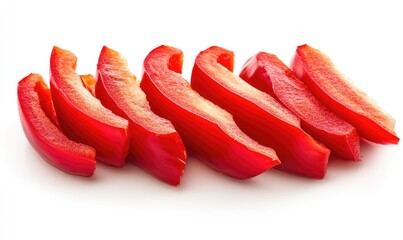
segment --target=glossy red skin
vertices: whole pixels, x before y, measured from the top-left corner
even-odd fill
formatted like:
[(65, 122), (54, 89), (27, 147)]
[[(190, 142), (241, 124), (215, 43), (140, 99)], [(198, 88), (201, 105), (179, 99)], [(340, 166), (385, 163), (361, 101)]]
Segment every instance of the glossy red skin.
[[(50, 63), (50, 81), (52, 98), (61, 128), (66, 135), (72, 140), (90, 145), (96, 149), (97, 153), (96, 157), (98, 161), (114, 166), (123, 166), (128, 152), (129, 142), (128, 121), (114, 114), (103, 106), (84, 86), (81, 79), (75, 72), (76, 62), (77, 60), (73, 53), (54, 46), (51, 56)], [(109, 119), (102, 117), (107, 115)]]
[[(325, 176), (330, 151), (326, 148), (318, 143), (301, 129), (299, 123), (299, 119), (285, 108), (269, 95), (262, 92), (254, 88), (232, 73), (234, 61), (234, 56), (232, 52), (222, 48), (213, 46), (202, 52), (198, 55), (193, 68), (191, 82), (192, 88), (199, 92), (203, 96), (231, 113), (240, 128), (259, 143), (274, 149), (282, 162), (277, 168), (284, 171), (298, 175), (320, 179)], [(230, 89), (232, 82), (236, 89)], [(286, 116), (283, 117), (283, 112)]]
[(84, 176), (92, 176), (95, 170), (96, 163), (95, 158), (96, 152), (92, 147), (72, 141), (65, 136), (59, 129), (57, 125), (56, 115), (52, 105), (50, 91), (43, 80), (42, 76), (38, 74), (30, 74), (18, 83), (18, 93), (19, 113), (21, 122), (25, 135), (30, 143), (43, 159), (60, 170), (70, 174)]
[[(110, 109), (116, 114), (129, 120), (129, 128), (131, 132), (131, 140), (128, 159), (133, 161), (147, 172), (168, 184), (176, 186), (180, 184), (180, 179), (183, 174), (186, 164), (186, 152), (185, 147), (179, 135), (170, 122), (154, 114), (151, 110), (144, 93), (140, 88), (139, 83), (135, 76), (131, 74), (123, 57), (115, 51), (107, 47), (103, 47), (99, 59), (97, 67), (96, 95), (106, 107)], [(150, 124), (163, 124), (166, 129), (156, 129)], [(127, 96), (123, 99), (121, 96)], [(137, 107), (133, 106), (137, 104)]]
[(364, 93), (353, 86), (336, 70), (330, 59), (318, 50), (311, 47), (305, 44), (298, 47), (292, 60), (290, 68), (294, 71), (295, 75), (307, 85), (316, 98), (330, 110), (348, 122), (356, 128), (360, 137), (373, 142), (381, 144), (396, 144), (400, 141), (395, 132), (395, 121), (392, 117), (385, 113), (378, 107), (374, 105), (372, 100)]
[[(259, 145), (253, 142), (261, 148), (266, 149), (272, 153), (265, 155), (252, 149), (247, 148), (245, 145), (231, 137), (224, 131), (220, 121), (211, 117), (206, 117), (200, 114), (201, 110), (198, 109), (200, 102), (209, 103), (206, 105), (211, 107), (212, 111), (225, 112), (229, 117), (230, 115), (221, 109), (207, 101), (191, 90), (189, 83), (180, 75), (182, 67), (183, 52), (178, 49), (167, 46), (160, 46), (149, 53), (144, 62), (144, 68), (142, 80), (140, 85), (145, 93), (153, 111), (159, 115), (172, 121), (172, 122), (184, 141), (188, 152), (195, 156), (213, 169), (238, 179), (245, 179), (253, 177), (280, 163), (272, 150)], [(237, 135), (243, 137), (253, 141), (241, 132), (231, 118), (227, 121), (231, 121), (241, 135)], [(171, 92), (168, 87), (174, 85), (175, 87), (175, 92)], [(176, 94), (184, 94), (183, 98), (176, 98)], [(177, 99), (186, 99), (187, 97), (188, 101), (181, 101)]]
[(331, 153), (346, 159), (357, 161), (360, 159), (360, 140), (355, 128), (329, 111), (314, 97), (305, 84), (295, 77), (294, 73), (280, 60), (275, 55), (263, 52), (259, 53), (251, 57), (244, 65), (240, 73), (240, 77), (254, 87), (269, 94), (281, 103), (301, 119), (301, 127), (314, 138), (323, 143), (331, 150)]

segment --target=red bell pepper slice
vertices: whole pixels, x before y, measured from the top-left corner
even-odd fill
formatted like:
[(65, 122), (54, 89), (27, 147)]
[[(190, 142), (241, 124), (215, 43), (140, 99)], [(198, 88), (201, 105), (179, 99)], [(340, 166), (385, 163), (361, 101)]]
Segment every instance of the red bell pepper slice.
[(298, 47), (291, 63), (291, 68), (299, 79), (301, 79), (310, 89), (316, 98), (324, 104), (328, 108), (340, 117), (344, 119), (356, 128), (360, 136), (365, 139), (376, 143), (385, 144), (396, 144), (400, 141), (395, 132), (395, 120), (389, 115), (385, 113), (378, 107), (373, 102), (366, 94), (354, 86), (340, 73), (336, 69), (331, 60), (320, 51), (305, 44)]
[(96, 79), (92, 74), (88, 74), (86, 75), (80, 75), (80, 78), (85, 88), (94, 96), (95, 96), (95, 93)]
[(281, 103), (301, 119), (301, 127), (314, 138), (323, 143), (330, 149), (332, 153), (341, 157), (357, 161), (360, 159), (360, 140), (355, 128), (328, 110), (314, 97), (305, 84), (295, 77), (294, 73), (275, 55), (263, 52), (259, 53), (251, 57), (245, 64), (240, 74), (240, 77), (256, 88), (269, 94)]
[(253, 177), (280, 163), (275, 153), (272, 149), (262, 146), (245, 135), (238, 127), (230, 114), (202, 97), (191, 89), (190, 85), (181, 75), (183, 59), (183, 54), (181, 50), (167, 46), (160, 46), (150, 52), (144, 62), (144, 68), (142, 80), (140, 85), (145, 93), (153, 111), (159, 115), (172, 121), (173, 124), (180, 134), (189, 152), (212, 168), (235, 178), (244, 179)]
[(323, 178), (325, 175), (330, 151), (326, 148), (318, 143), (300, 128), (300, 123), (298, 118), (269, 95), (256, 89), (232, 73), (234, 62), (234, 57), (233, 52), (227, 50), (219, 47), (213, 46), (201, 52), (196, 58), (192, 73), (191, 86), (204, 97), (233, 114), (235, 121), (242, 130), (259, 143), (274, 149), (282, 162), (278, 169), (288, 172), (313, 178)]
[(75, 141), (87, 144), (95, 148), (97, 152), (96, 160), (115, 166), (123, 166), (128, 152), (129, 141), (128, 128), (128, 121), (116, 115), (111, 111), (103, 106), (100, 101), (93, 96), (84, 86), (80, 77), (76, 74), (75, 69), (77, 60), (74, 54), (69, 51), (54, 46), (50, 59), (51, 93), (55, 108), (61, 128), (68, 137)]
[(174, 185), (179, 185), (186, 165), (186, 151), (183, 143), (179, 135), (170, 121), (160, 117), (153, 113), (144, 93), (139, 86), (139, 82), (136, 78), (129, 70), (125, 59), (117, 52), (104, 46), (100, 54), (97, 69), (96, 97), (100, 99), (103, 104), (117, 114), (129, 120), (129, 128), (131, 132), (131, 140), (128, 159), (132, 159), (135, 163), (152, 175), (169, 184)]
[(61, 132), (57, 126), (57, 121), (55, 112), (52, 103), (50, 91), (43, 80), (42, 76), (38, 74), (30, 74), (21, 80), (18, 84), (18, 96), (20, 120), (25, 134), (30, 143), (43, 159), (57, 168), (69, 174), (85, 176), (92, 176), (95, 170), (96, 163), (95, 158), (96, 152), (92, 147), (75, 142), (69, 139)]

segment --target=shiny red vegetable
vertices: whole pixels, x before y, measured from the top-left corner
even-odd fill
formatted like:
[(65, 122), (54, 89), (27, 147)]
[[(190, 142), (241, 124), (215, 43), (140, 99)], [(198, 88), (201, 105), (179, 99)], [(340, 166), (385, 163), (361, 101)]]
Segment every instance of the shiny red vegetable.
[(129, 158), (146, 171), (167, 183), (173, 185), (179, 185), (186, 163), (186, 151), (182, 141), (171, 122), (154, 114), (151, 110), (145, 94), (139, 86), (139, 82), (136, 78), (129, 70), (125, 59), (117, 52), (104, 46), (99, 57), (97, 69), (96, 97), (100, 99), (102, 103), (116, 114), (129, 120), (129, 128), (132, 136), (129, 151)]
[(97, 152), (96, 157), (99, 161), (115, 166), (123, 166), (128, 152), (129, 141), (128, 128), (128, 121), (114, 114), (103, 106), (100, 101), (93, 96), (84, 86), (80, 77), (75, 71), (77, 60), (73, 53), (54, 46), (50, 59), (51, 93), (55, 108), (61, 128), (66, 135), (71, 139), (75, 141), (87, 144), (95, 148)]
[(282, 162), (278, 169), (288, 172), (313, 178), (323, 178), (325, 175), (330, 151), (326, 148), (318, 143), (300, 128), (300, 123), (298, 118), (269, 95), (256, 89), (232, 73), (234, 62), (234, 56), (232, 52), (222, 48), (213, 46), (201, 52), (197, 57), (193, 68), (191, 82), (192, 88), (199, 92), (202, 96), (210, 100), (233, 114), (235, 121), (242, 130), (261, 144), (273, 148), (276, 152)]
[(145, 93), (153, 111), (159, 115), (172, 121), (173, 124), (180, 134), (189, 152), (197, 157), (209, 166), (218, 171), (239, 179), (244, 179), (253, 177), (280, 163), (275, 153), (272, 149), (262, 146), (248, 137), (238, 128), (230, 114), (208, 101), (192, 90), (189, 84), (181, 75), (183, 57), (183, 53), (178, 49), (167, 46), (160, 46), (150, 52), (147, 56), (144, 62), (144, 68), (142, 80), (140, 85)]
[(21, 80), (18, 84), (18, 98), (20, 119), (25, 135), (30, 143), (43, 159), (52, 165), (61, 170), (70, 174), (85, 176), (91, 176), (94, 172), (96, 163), (95, 158), (95, 149), (89, 146), (75, 142), (69, 139), (59, 130), (55, 112), (52, 103), (50, 91), (43, 80), (42, 76), (38, 74), (30, 74)]
[(389, 115), (385, 113), (378, 107), (373, 102), (366, 94), (354, 86), (340, 73), (336, 69), (330, 59), (318, 50), (306, 44), (298, 47), (291, 64), (291, 68), (299, 79), (301, 79), (310, 89), (317, 99), (321, 101), (324, 105), (340, 117), (344, 119), (356, 128), (360, 137), (376, 143), (387, 144), (397, 144), (399, 140), (394, 129), (395, 125), (395, 120)]
[(240, 74), (240, 77), (256, 88), (269, 94), (280, 102), (301, 119), (301, 127), (314, 138), (323, 143), (330, 149), (332, 153), (344, 158), (358, 161), (360, 157), (360, 140), (355, 128), (329, 111), (314, 97), (305, 84), (295, 77), (294, 73), (279, 59), (275, 55), (263, 52), (259, 53), (251, 57), (245, 64)]

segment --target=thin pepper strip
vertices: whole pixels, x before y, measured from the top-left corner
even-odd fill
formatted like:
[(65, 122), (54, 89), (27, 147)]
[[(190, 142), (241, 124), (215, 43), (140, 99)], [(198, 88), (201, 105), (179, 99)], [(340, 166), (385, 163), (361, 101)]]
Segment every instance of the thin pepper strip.
[(392, 117), (381, 110), (364, 92), (360, 90), (347, 80), (341, 73), (337, 71), (334, 65), (329, 58), (317, 49), (305, 44), (298, 47), (291, 63), (291, 68), (299, 79), (307, 85), (317, 99), (334, 113), (348, 122), (356, 128), (360, 137), (373, 142), (383, 144), (396, 144), (400, 141), (395, 132), (395, 121)]
[(103, 106), (100, 101), (93, 96), (84, 86), (80, 77), (75, 71), (77, 59), (72, 52), (54, 46), (51, 56), (50, 63), (50, 81), (52, 98), (59, 122), (62, 130), (67, 136), (75, 141), (87, 144), (95, 148), (97, 152), (97, 160), (107, 164), (120, 167), (124, 165), (128, 150), (130, 137), (128, 129), (128, 121), (116, 115), (111, 111)]
[(346, 159), (357, 161), (360, 159), (360, 139), (355, 128), (345, 121), (338, 117), (321, 104), (312, 94), (307, 86), (297, 78), (294, 74), (276, 55), (263, 52), (259, 52), (248, 60), (244, 65), (240, 74), (241, 78), (256, 88), (269, 94), (281, 103), (301, 119), (301, 127), (314, 138), (323, 143), (331, 150), (331, 153)]
[(87, 145), (75, 142), (69, 139), (60, 131), (52, 103), (50, 91), (40, 74), (30, 74), (18, 82), (18, 93), (19, 113), (22, 126), (25, 134), (29, 142), (42, 158), (55, 167), (69, 174), (84, 176), (92, 176), (95, 170), (96, 164), (95, 158), (96, 154), (95, 149)]

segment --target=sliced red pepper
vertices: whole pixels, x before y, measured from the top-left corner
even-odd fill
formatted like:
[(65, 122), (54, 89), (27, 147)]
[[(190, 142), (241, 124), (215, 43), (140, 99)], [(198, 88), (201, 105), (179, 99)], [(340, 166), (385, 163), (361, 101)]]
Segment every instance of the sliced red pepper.
[(41, 75), (37, 74), (30, 74), (21, 80), (18, 84), (18, 93), (19, 111), (21, 123), (26, 136), (30, 143), (43, 159), (60, 170), (70, 174), (85, 176), (92, 176), (95, 170), (96, 163), (95, 158), (96, 152), (92, 147), (75, 142), (69, 139), (61, 132), (57, 126), (56, 114), (52, 105), (50, 90), (46, 85)]
[(334, 154), (347, 159), (358, 161), (360, 157), (360, 140), (355, 128), (328, 110), (314, 97), (305, 84), (295, 77), (294, 73), (279, 59), (275, 55), (263, 52), (259, 53), (251, 57), (245, 64), (240, 74), (240, 77), (256, 88), (269, 94), (281, 103), (301, 119), (301, 127), (308, 133), (316, 139), (326, 145)]
[(242, 130), (261, 144), (273, 148), (276, 152), (282, 162), (278, 169), (292, 173), (313, 178), (322, 178), (325, 176), (328, 159), (330, 151), (326, 148), (318, 143), (300, 128), (300, 123), (298, 118), (269, 95), (256, 89), (232, 73), (234, 62), (234, 56), (232, 52), (222, 48), (213, 46), (202, 52), (197, 56), (192, 73), (191, 84), (193, 89), (197, 91), (204, 97), (210, 100), (233, 114), (235, 121)]
[(80, 75), (80, 78), (85, 88), (94, 96), (95, 96), (95, 93), (96, 79), (92, 74), (88, 74), (86, 75)]
[(235, 178), (244, 179), (251, 178), (280, 163), (275, 153), (272, 149), (262, 146), (245, 135), (237, 126), (230, 114), (202, 97), (191, 89), (190, 85), (181, 75), (183, 56), (182, 50), (167, 46), (160, 46), (150, 52), (144, 62), (144, 68), (142, 80), (140, 85), (145, 93), (153, 111), (159, 115), (172, 121), (182, 138), (189, 152), (194, 155), (212, 168)]
[(84, 86), (79, 76), (75, 71), (77, 59), (74, 54), (69, 51), (54, 46), (50, 60), (51, 90), (52, 98), (61, 128), (69, 138), (75, 141), (87, 144), (95, 148), (97, 152), (96, 160), (115, 166), (123, 166), (128, 152), (129, 141), (128, 128), (128, 121), (116, 115), (111, 111), (103, 106), (100, 101), (93, 96)]
[(395, 132), (395, 120), (375, 105), (371, 99), (363, 92), (354, 86), (340, 73), (336, 69), (331, 60), (320, 51), (305, 44), (298, 47), (291, 63), (291, 68), (299, 79), (301, 79), (309, 88), (317, 99), (323, 103), (328, 108), (340, 117), (344, 119), (356, 128), (360, 136), (365, 139), (376, 143), (385, 144), (396, 144), (400, 141)]
[(97, 73), (96, 96), (100, 99), (103, 104), (117, 114), (129, 120), (129, 128), (131, 132), (131, 140), (128, 159), (132, 159), (139, 166), (154, 176), (171, 185), (179, 185), (186, 163), (186, 151), (183, 143), (179, 135), (170, 121), (156, 115), (151, 110), (145, 94), (139, 86), (139, 82), (136, 78), (129, 70), (125, 59), (117, 52), (107, 47), (103, 47), (99, 59), (97, 67)]

